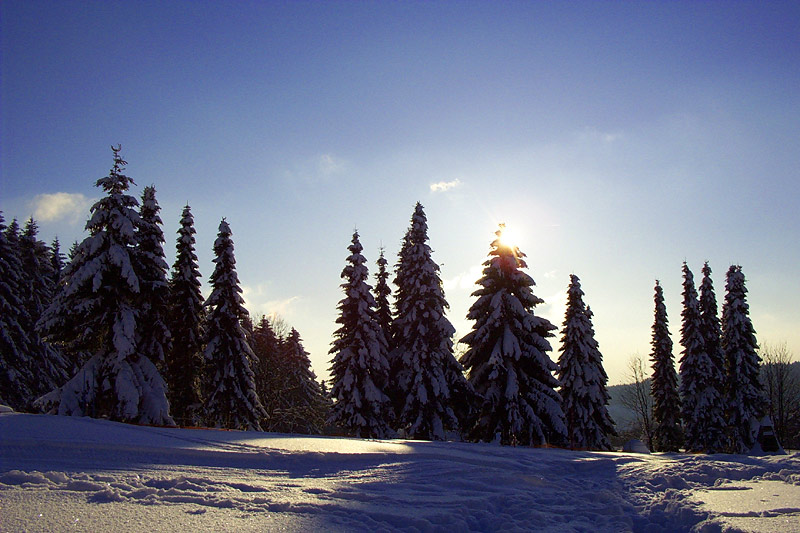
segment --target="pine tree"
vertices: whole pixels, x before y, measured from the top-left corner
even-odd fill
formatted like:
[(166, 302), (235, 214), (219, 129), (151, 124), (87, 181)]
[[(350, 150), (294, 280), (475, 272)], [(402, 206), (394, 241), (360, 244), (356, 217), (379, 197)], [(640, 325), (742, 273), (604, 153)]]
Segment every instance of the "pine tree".
[(397, 313), (394, 320), (396, 334), (395, 347), (390, 356), (392, 386), (395, 390), (395, 407), (397, 415), (397, 426), (408, 438), (444, 440), (448, 431), (458, 431), (460, 425), (455, 409), (469, 405), (474, 392), (464, 376), (463, 369), (454, 356), (452, 339), (455, 329), (444, 314), (448, 307), (443, 290), (438, 265), (432, 260), (427, 233), (427, 220), (421, 204), (417, 202), (405, 242), (405, 251), (397, 267), (400, 276), (397, 295)]
[(165, 357), (171, 343), (171, 334), (167, 322), (169, 291), (166, 275), (168, 268), (163, 249), (164, 237), (161, 226), (163, 223), (159, 215), (160, 207), (156, 199), (154, 186), (146, 186), (143, 191), (138, 229), (136, 254), (140, 288), (140, 308), (137, 344), (140, 353), (146, 356), (157, 365), (163, 368), (165, 364)]
[(64, 384), (71, 376), (75, 368), (57, 348), (43, 341), (35, 326), (53, 298), (55, 288), (51, 252), (45, 243), (38, 239), (38, 225), (31, 216), (26, 223), (18, 242), (22, 270), (24, 277), (22, 296), (26, 309), (24, 324), (30, 343), (29, 359), (36, 379), (30, 386), (35, 396), (30, 398), (31, 402), (40, 396)]
[(653, 364), (653, 374), (651, 384), (651, 390), (653, 398), (653, 419), (655, 425), (653, 443), (657, 451), (678, 451), (681, 445), (682, 437), (680, 423), (680, 401), (672, 348), (673, 344), (669, 334), (667, 313), (662, 288), (657, 279), (655, 287), (655, 317), (653, 329), (651, 360)]
[(725, 361), (721, 346), (721, 330), (717, 304), (711, 275), (712, 271), (706, 261), (702, 270), (703, 276), (700, 288), (699, 304), (700, 316), (700, 327), (704, 345), (704, 350), (712, 363), (706, 381), (706, 385), (714, 389), (707, 394), (717, 397), (718, 406), (716, 414), (707, 414), (712, 421), (708, 425), (706, 449), (720, 451), (726, 449), (726, 428), (724, 399), (725, 395)]
[(126, 193), (134, 181), (123, 173), (126, 163), (120, 155), (120, 146), (113, 148), (114, 164), (108, 176), (97, 180), (96, 185), (105, 191), (106, 195), (91, 207), (92, 215), (85, 228), (91, 233), (78, 247), (74, 258), (65, 270), (61, 294), (46, 311), (40, 323), (44, 332), (63, 341), (88, 349), (93, 354), (72, 379), (38, 401), (39, 406), (62, 415), (108, 417), (115, 420), (157, 424), (172, 424), (163, 379), (150, 359), (138, 351), (136, 343), (140, 296), (140, 285), (136, 270), (136, 232), (139, 222), (136, 199)]
[(283, 358), (285, 365), (284, 373), (285, 377), (284, 386), (280, 393), (283, 405), (273, 413), (271, 431), (306, 434), (320, 434), (327, 419), (326, 403), (320, 385), (316, 380), (316, 376), (312, 370), (309, 355), (305, 350), (298, 332), (293, 327), (283, 346)]
[(683, 353), (680, 363), (680, 391), (684, 429), (684, 441), (687, 451), (712, 453), (720, 451), (722, 444), (721, 438), (724, 426), (721, 397), (719, 393), (719, 369), (707, 352), (703, 329), (703, 319), (692, 273), (684, 261), (683, 266), (683, 304), (681, 338)]
[(29, 319), (22, 294), (25, 281), (18, 252), (18, 239), (14, 241), (9, 239), (10, 232), (0, 211), (0, 403), (19, 409), (27, 408), (34, 393), (32, 386), (35, 381), (35, 372), (30, 359), (32, 344), (25, 326)]
[(56, 236), (51, 243), (51, 250), (50, 261), (52, 276), (53, 289), (55, 291), (61, 278), (62, 271), (64, 270), (65, 264), (65, 256), (60, 250), (60, 244), (59, 240)]
[(276, 414), (281, 407), (282, 398), (281, 393), (286, 386), (286, 366), (282, 358), (283, 352), (283, 339), (279, 338), (271, 322), (266, 316), (262, 316), (254, 328), (252, 347), (257, 361), (254, 367), (256, 390), (266, 412), (266, 417), (261, 426), (268, 431), (279, 431), (272, 425), (278, 418)]
[(761, 359), (758, 354), (758, 347), (753, 326), (749, 316), (749, 307), (746, 300), (745, 278), (740, 266), (732, 265), (726, 275), (726, 294), (722, 312), (722, 330), (721, 345), (725, 361), (726, 381), (725, 401), (727, 409), (728, 429), (728, 445), (730, 453), (746, 453), (751, 449), (755, 442), (758, 423), (767, 410), (766, 395), (759, 377)]
[(177, 422), (184, 424), (198, 424), (201, 420), (201, 381), (204, 366), (203, 349), (203, 332), (202, 327), (204, 316), (200, 277), (195, 250), (195, 228), (190, 206), (186, 205), (183, 209), (176, 245), (176, 258), (172, 268), (169, 284), (168, 322), (172, 338), (172, 343), (167, 354), (166, 373), (171, 411)]
[(375, 276), (376, 280), (376, 284), (374, 290), (374, 296), (376, 304), (376, 318), (384, 334), (389, 352), (393, 349), (392, 334), (392, 326), (393, 320), (389, 298), (392, 291), (388, 283), (389, 274), (386, 267), (388, 263), (384, 255), (384, 248), (381, 246), (379, 258), (376, 262), (378, 270)]
[(28, 327), (30, 332), (52, 299), (54, 290), (52, 266), (50, 256), (50, 251), (45, 243), (38, 239), (38, 223), (31, 217), (26, 223), (18, 242), (19, 254), (23, 271), (25, 274), (24, 297), (29, 316), (33, 322)]
[(470, 433), (472, 439), (490, 442), (496, 440), (503, 444), (538, 445), (564, 442), (566, 438), (566, 427), (559, 394), (555, 390), (560, 384), (553, 374), (558, 368), (548, 355), (552, 348), (547, 339), (556, 327), (544, 318), (535, 315), (534, 308), (544, 301), (533, 294), (534, 280), (520, 269), (527, 268), (523, 253), (515, 246), (504, 244), (501, 239), (504, 226), (501, 225), (492, 244), (488, 260), (484, 262), (483, 277), (476, 283), (482, 287), (472, 293), (479, 298), (470, 308), (467, 318), (475, 321), (473, 329), (461, 341), (470, 346), (460, 361), (468, 371), (469, 380), (483, 400), (476, 424)]
[(608, 378), (602, 365), (602, 358), (591, 322), (592, 311), (585, 306), (579, 278), (573, 274), (570, 278), (570, 283), (567, 293), (567, 307), (563, 328), (561, 352), (559, 359), (559, 380), (561, 384), (560, 392), (566, 423), (569, 446), (574, 449), (612, 450), (608, 435), (616, 435), (614, 423), (609, 414), (607, 406), (610, 400), (606, 387)]
[(386, 353), (386, 341), (375, 315), (375, 302), (367, 282), (368, 274), (357, 230), (353, 235), (346, 266), (340, 276), (346, 281), (341, 285), (346, 297), (339, 302), (338, 308), (340, 315), (336, 322), (341, 326), (336, 331), (330, 352), (333, 356), (330, 369), (333, 382), (331, 396), (334, 400), (330, 422), (352, 435), (364, 438), (384, 438), (392, 436), (390, 425), (393, 421), (392, 411), (389, 399), (385, 393), (389, 369)]
[(266, 417), (266, 412), (257, 395), (252, 364), (255, 360), (255, 355), (247, 341), (246, 334), (241, 322), (249, 315), (245, 308), (235, 267), (234, 247), (229, 226), (224, 217), (220, 223), (218, 236), (214, 244), (215, 269), (210, 278), (212, 292), (204, 305), (209, 310), (205, 332), (205, 357), (209, 364), (209, 391), (206, 396), (205, 409), (208, 423), (216, 427), (235, 429), (261, 430), (260, 422)]

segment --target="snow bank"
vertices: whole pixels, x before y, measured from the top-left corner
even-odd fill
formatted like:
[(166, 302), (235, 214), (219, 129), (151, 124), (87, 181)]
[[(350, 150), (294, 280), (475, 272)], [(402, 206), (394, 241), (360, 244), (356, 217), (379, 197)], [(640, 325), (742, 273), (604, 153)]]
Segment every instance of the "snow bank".
[[(724, 531), (729, 525), (749, 530), (799, 530), (800, 457), (796, 455), (762, 457), (637, 454), (502, 447), (486, 444), (369, 440), (294, 436), (265, 433), (142, 427), (86, 418), (0, 413), (0, 527), (4, 530), (142, 530), (165, 531), (193, 528), (202, 530), (431, 531), (541, 530), (548, 531)], [(734, 514), (716, 499), (720, 494), (741, 496)], [(781, 496), (764, 499), (755, 487)], [(759, 501), (743, 496), (749, 490)]]

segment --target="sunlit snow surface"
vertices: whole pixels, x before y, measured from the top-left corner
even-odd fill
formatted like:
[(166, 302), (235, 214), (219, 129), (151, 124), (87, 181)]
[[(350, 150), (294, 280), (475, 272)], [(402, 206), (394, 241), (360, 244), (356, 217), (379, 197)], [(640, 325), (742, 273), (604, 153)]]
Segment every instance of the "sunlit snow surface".
[(0, 415), (0, 531), (373, 531), (705, 531), (800, 531), (800, 455), (757, 457), (732, 456), (643, 455), (620, 453), (594, 453), (470, 444), (298, 437), (265, 433), (140, 427), (84, 418), (4, 413)]

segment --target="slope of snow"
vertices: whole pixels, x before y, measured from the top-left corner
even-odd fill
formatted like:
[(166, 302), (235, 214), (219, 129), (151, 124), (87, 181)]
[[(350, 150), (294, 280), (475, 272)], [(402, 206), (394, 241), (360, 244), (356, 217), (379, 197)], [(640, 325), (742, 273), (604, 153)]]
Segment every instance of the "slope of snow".
[(370, 440), (282, 435), (267, 433), (143, 427), (86, 418), (0, 413), (0, 531), (214, 530), (219, 531), (279, 530), (288, 531), (495, 531), (499, 530), (580, 531), (800, 531), (800, 455), (757, 457), (738, 456), (646, 455), (503, 447), (487, 444)]

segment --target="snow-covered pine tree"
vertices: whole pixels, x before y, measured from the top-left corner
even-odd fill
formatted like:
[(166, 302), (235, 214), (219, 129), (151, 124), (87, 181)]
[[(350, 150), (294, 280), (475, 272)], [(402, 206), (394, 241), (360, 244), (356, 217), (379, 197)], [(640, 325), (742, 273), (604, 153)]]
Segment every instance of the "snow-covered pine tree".
[(685, 261), (683, 267), (683, 303), (681, 337), (683, 353), (680, 363), (680, 391), (684, 432), (684, 444), (687, 451), (696, 452), (714, 453), (721, 450), (724, 425), (722, 402), (718, 387), (718, 368), (706, 351), (706, 344), (703, 334), (702, 319), (699, 302), (692, 273)]
[(749, 316), (749, 307), (746, 301), (745, 277), (740, 266), (732, 265), (727, 272), (725, 302), (723, 306), (721, 326), (722, 331), (721, 345), (725, 360), (726, 380), (726, 391), (725, 400), (728, 424), (728, 448), (731, 453), (746, 453), (751, 449), (757, 436), (758, 422), (767, 410), (767, 402), (763, 384), (759, 378), (761, 358), (758, 354), (758, 347), (753, 326)]
[(248, 313), (245, 309), (235, 265), (234, 248), (229, 225), (223, 217), (220, 225), (217, 239), (214, 244), (215, 269), (210, 278), (212, 292), (204, 304), (209, 309), (205, 330), (205, 356), (208, 363), (208, 379), (209, 385), (205, 403), (206, 418), (209, 424), (218, 427), (234, 429), (261, 430), (261, 422), (267, 415), (257, 395), (252, 366), (255, 356), (247, 340), (247, 335), (241, 323)]
[(393, 435), (391, 428), (393, 417), (390, 401), (384, 391), (387, 384), (389, 367), (386, 355), (387, 344), (375, 315), (375, 302), (367, 282), (368, 273), (357, 230), (348, 249), (350, 253), (341, 275), (345, 282), (341, 285), (346, 297), (340, 301), (338, 307), (340, 314), (336, 321), (341, 326), (336, 331), (330, 352), (333, 356), (330, 370), (333, 383), (331, 393), (334, 402), (329, 423), (337, 426), (349, 434), (364, 438), (387, 438)]
[(536, 445), (566, 442), (566, 429), (560, 396), (555, 390), (560, 384), (553, 374), (558, 368), (548, 355), (552, 349), (548, 339), (556, 328), (547, 319), (534, 315), (535, 307), (544, 301), (533, 294), (534, 280), (520, 269), (527, 268), (523, 253), (515, 246), (509, 246), (500, 240), (505, 225), (501, 225), (484, 265), (483, 276), (477, 283), (481, 287), (472, 294), (478, 298), (470, 308), (467, 318), (475, 321), (473, 328), (462, 340), (469, 347), (460, 360), (468, 372), (469, 380), (483, 400), (476, 423), (469, 434), (471, 439), (490, 442), (498, 440), (503, 444)]
[[(596, 446), (597, 450), (606, 444), (600, 435), (600, 430), (606, 439), (610, 436), (617, 436), (614, 422), (608, 410), (608, 405), (610, 401), (610, 396), (607, 389), (608, 376), (603, 366), (603, 356), (595, 339), (594, 348), (589, 353), (589, 366), (594, 369), (588, 376), (588, 381), (590, 396), (598, 407), (595, 412), (595, 421), (597, 428), (594, 441), (601, 443)], [(595, 336), (592, 320), (594, 315), (591, 307), (587, 305), (586, 312), (589, 323), (589, 335), (593, 340)], [(612, 450), (611, 445), (609, 441), (607, 450)]]
[(114, 163), (108, 176), (97, 180), (96, 185), (107, 194), (91, 207), (92, 215), (86, 226), (90, 234), (78, 247), (74, 258), (65, 270), (61, 293), (39, 321), (44, 332), (64, 341), (91, 350), (92, 356), (66, 384), (41, 398), (36, 403), (50, 412), (66, 415), (107, 417), (115, 420), (155, 424), (172, 424), (163, 380), (152, 361), (138, 351), (136, 342), (140, 295), (140, 287), (136, 269), (136, 229), (139, 223), (139, 216), (135, 209), (138, 200), (126, 193), (134, 181), (123, 173), (126, 163), (120, 155), (121, 146), (112, 147)]
[(316, 380), (316, 376), (312, 370), (309, 355), (305, 350), (298, 332), (293, 328), (283, 344), (283, 359), (285, 363), (285, 374), (284, 387), (280, 394), (283, 405), (274, 412), (270, 421), (271, 431), (306, 434), (319, 434), (323, 429), (328, 415), (326, 402), (319, 384)]
[(30, 359), (32, 344), (25, 326), (29, 319), (22, 294), (25, 281), (18, 252), (17, 242), (9, 241), (9, 230), (0, 211), (0, 403), (7, 405), (19, 410), (24, 409), (28, 406), (34, 393), (32, 389), (36, 374)]
[(271, 320), (263, 314), (254, 328), (252, 347), (257, 360), (254, 369), (256, 390), (267, 415), (265, 420), (262, 424), (262, 428), (267, 431), (279, 431), (271, 425), (277, 418), (275, 414), (282, 406), (282, 392), (285, 387), (286, 377), (286, 365), (283, 359), (284, 352), (283, 347), (283, 340), (276, 333)]
[(172, 268), (169, 284), (168, 322), (172, 338), (172, 343), (167, 354), (166, 375), (172, 415), (179, 424), (198, 424), (201, 420), (201, 380), (204, 368), (202, 327), (204, 316), (200, 277), (195, 250), (195, 228), (190, 206), (186, 205), (183, 209), (176, 244), (176, 258)]
[(404, 253), (397, 266), (399, 275), (397, 297), (397, 313), (394, 320), (395, 346), (390, 356), (392, 386), (397, 392), (394, 399), (397, 418), (396, 427), (409, 438), (444, 440), (449, 432), (459, 431), (460, 421), (455, 410), (471, 405), (475, 391), (464, 377), (463, 369), (454, 356), (452, 339), (455, 329), (444, 314), (449, 307), (446, 301), (439, 272), (439, 266), (433, 261), (427, 235), (427, 221), (422, 205), (417, 202), (405, 240)]
[(392, 291), (388, 283), (389, 274), (386, 267), (388, 263), (384, 255), (384, 248), (381, 246), (379, 258), (376, 262), (378, 269), (375, 275), (376, 284), (374, 288), (374, 296), (376, 304), (376, 318), (384, 334), (389, 352), (393, 349), (392, 332), (392, 322), (393, 320), (389, 297)]
[(653, 439), (653, 444), (657, 451), (678, 451), (682, 443), (682, 435), (680, 423), (680, 399), (678, 389), (677, 373), (675, 369), (673, 353), (673, 345), (668, 328), (668, 321), (666, 307), (664, 301), (663, 290), (658, 280), (656, 280), (654, 302), (655, 300), (655, 319), (652, 328), (653, 334), (651, 344), (652, 348), (651, 357), (653, 364), (653, 372), (651, 384), (651, 391), (653, 399), (653, 420), (655, 425)]
[(137, 334), (137, 344), (139, 352), (146, 356), (160, 368), (165, 369), (165, 354), (170, 350), (171, 336), (167, 318), (169, 301), (169, 289), (166, 276), (168, 268), (163, 248), (164, 236), (161, 226), (163, 222), (159, 214), (160, 209), (155, 194), (155, 187), (151, 185), (144, 188), (139, 213), (140, 217), (138, 226), (136, 255), (140, 289), (140, 301)]
[(608, 378), (602, 365), (602, 358), (591, 322), (592, 312), (583, 302), (583, 291), (578, 277), (572, 273), (567, 293), (567, 306), (562, 332), (561, 354), (558, 361), (559, 367), (560, 394), (562, 399), (562, 407), (565, 417), (569, 447), (575, 449), (612, 450), (608, 435), (616, 435), (614, 423), (609, 414), (607, 406), (610, 400), (606, 387)]
[(707, 449), (720, 451), (726, 449), (725, 393), (725, 361), (721, 346), (721, 330), (717, 304), (711, 275), (712, 271), (709, 265), (706, 261), (702, 270), (703, 276), (700, 287), (699, 304), (701, 334), (703, 338), (705, 352), (708, 356), (712, 364), (709, 368), (709, 374), (706, 378), (706, 384), (715, 390), (709, 394), (718, 398), (718, 409), (716, 415), (708, 415), (717, 421), (709, 423), (706, 444)]

